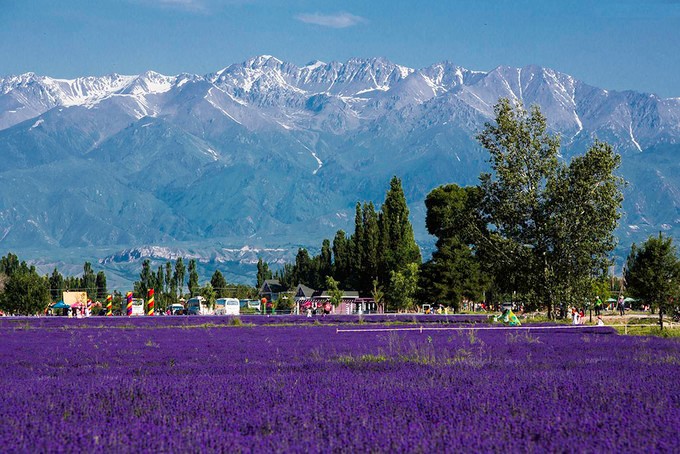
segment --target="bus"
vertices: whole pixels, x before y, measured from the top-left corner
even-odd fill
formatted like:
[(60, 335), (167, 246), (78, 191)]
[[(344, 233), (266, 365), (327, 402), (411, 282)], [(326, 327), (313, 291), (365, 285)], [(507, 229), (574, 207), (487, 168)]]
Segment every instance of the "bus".
[(215, 315), (240, 315), (240, 301), (235, 298), (217, 298), (215, 305)]
[(188, 315), (212, 315), (213, 313), (212, 309), (209, 306), (205, 298), (201, 296), (197, 296), (189, 299), (186, 303), (186, 311)]

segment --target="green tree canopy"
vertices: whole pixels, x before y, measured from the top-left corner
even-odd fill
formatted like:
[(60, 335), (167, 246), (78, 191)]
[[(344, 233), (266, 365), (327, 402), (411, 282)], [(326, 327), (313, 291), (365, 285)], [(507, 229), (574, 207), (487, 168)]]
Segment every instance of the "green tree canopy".
[(583, 156), (574, 158), (568, 165), (559, 160), (559, 138), (548, 133), (545, 118), (536, 105), (527, 111), (520, 105), (512, 105), (508, 99), (501, 99), (495, 107), (495, 123), (487, 125), (477, 139), (489, 153), (492, 172), (480, 175), (481, 215), (488, 227), (487, 234), (475, 239), (476, 247), (494, 267), (497, 286), (506, 291), (518, 290), (531, 306), (546, 305), (550, 313), (554, 299), (580, 301), (590, 293), (592, 279), (608, 264), (609, 255), (615, 244), (613, 232), (619, 218), (623, 180), (614, 174), (620, 163), (620, 158), (609, 145), (597, 141)]
[(223, 298), (227, 296), (228, 291), (227, 287), (228, 285), (226, 280), (223, 275), (219, 270), (215, 270), (211, 278), (210, 283), (216, 294), (216, 298)]
[(676, 248), (671, 237), (664, 238), (660, 232), (658, 236), (651, 236), (638, 248), (634, 243), (627, 259), (624, 276), (630, 292), (633, 296), (641, 299), (647, 304), (659, 308), (659, 322), (663, 329), (663, 314), (671, 311), (674, 304), (678, 304), (678, 287), (680, 283), (680, 261), (678, 260)]
[(48, 284), (48, 280), (38, 275), (34, 269), (28, 270), (16, 270), (9, 276), (5, 283), (4, 290), (0, 296), (0, 306), (4, 312), (16, 315), (30, 315), (43, 313), (49, 304), (50, 300), (50, 294)]
[(388, 303), (394, 310), (410, 310), (415, 308), (415, 297), (417, 289), (419, 277), (419, 265), (416, 263), (409, 263), (400, 271), (391, 271), (391, 278), (388, 293)]

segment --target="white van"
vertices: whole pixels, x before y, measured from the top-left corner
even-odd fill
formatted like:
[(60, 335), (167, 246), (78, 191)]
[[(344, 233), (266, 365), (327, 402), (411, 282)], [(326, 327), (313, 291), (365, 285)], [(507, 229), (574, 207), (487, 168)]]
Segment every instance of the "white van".
[(217, 298), (215, 306), (215, 315), (240, 315), (240, 301), (235, 298)]
[(200, 296), (189, 298), (189, 300), (186, 303), (186, 311), (188, 315), (211, 315), (213, 312), (207, 303), (204, 297)]

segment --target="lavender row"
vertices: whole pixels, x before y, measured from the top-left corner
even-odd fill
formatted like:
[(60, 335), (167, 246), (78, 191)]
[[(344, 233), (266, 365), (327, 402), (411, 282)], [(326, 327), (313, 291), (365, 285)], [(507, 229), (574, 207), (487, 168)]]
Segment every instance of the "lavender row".
[(5, 323), (0, 326), (3, 341), (0, 351), (0, 435), (6, 452), (49, 452), (60, 451), (114, 452), (258, 451), (291, 452), (554, 451), (677, 451), (680, 404), (677, 381), (680, 371), (680, 344), (672, 339), (617, 336), (611, 328), (508, 330), (397, 331), (340, 333), (332, 326), (230, 327), (174, 327), (139, 329), (17, 329)]
[(8, 326), (33, 328), (38, 327), (44, 328), (57, 327), (162, 327), (206, 325), (214, 325), (218, 326), (239, 324), (258, 325), (303, 325), (312, 324), (316, 325), (363, 324), (371, 325), (380, 324), (463, 324), (486, 323), (490, 320), (488, 315), (434, 315), (412, 314), (372, 314), (370, 315), (334, 315), (307, 317), (303, 315), (241, 315), (236, 317), (232, 316), (164, 316), (148, 317), (144, 316), (132, 317), (98, 317), (76, 318), (54, 317), (0, 317), (0, 327)]

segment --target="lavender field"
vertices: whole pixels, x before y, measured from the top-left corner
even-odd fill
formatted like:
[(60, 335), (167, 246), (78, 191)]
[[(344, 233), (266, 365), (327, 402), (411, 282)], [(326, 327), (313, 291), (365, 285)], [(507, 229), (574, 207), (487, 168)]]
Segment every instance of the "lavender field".
[[(677, 339), (619, 336), (610, 328), (494, 330), (371, 331), (380, 327), (400, 329), (409, 325), (309, 323), (303, 320), (279, 325), (213, 326), (185, 318), (69, 320), (55, 317), (35, 319), (0, 319), (0, 422), (2, 452), (445, 452), (457, 451), (548, 452), (677, 452), (680, 429), (680, 344)], [(457, 327), (461, 324), (439, 322), (425, 327)], [(362, 332), (337, 332), (357, 328)]]

